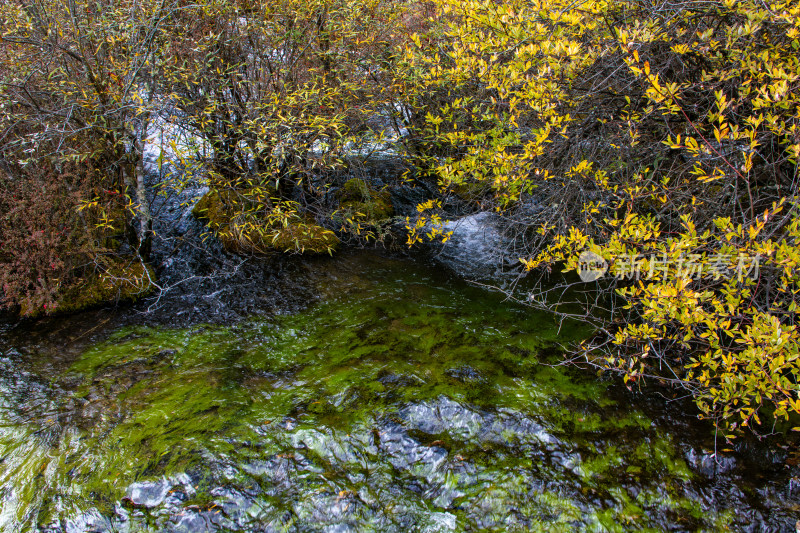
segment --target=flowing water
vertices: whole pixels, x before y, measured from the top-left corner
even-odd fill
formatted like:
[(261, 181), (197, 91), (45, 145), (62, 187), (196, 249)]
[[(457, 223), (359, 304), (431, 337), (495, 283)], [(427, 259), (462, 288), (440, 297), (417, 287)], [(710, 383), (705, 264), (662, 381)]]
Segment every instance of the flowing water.
[(665, 419), (648, 414), (646, 397), (615, 391), (593, 374), (558, 366), (560, 346), (588, 333), (575, 325), (559, 327), (552, 317), (514, 306), (421, 263), (358, 252), (318, 262), (329, 274), (314, 277), (319, 301), (294, 314), (261, 315), (230, 325), (196, 325), (181, 329), (139, 325), (87, 330), (87, 338), (55, 353), (62, 329), (42, 339), (31, 333), (6, 334), (0, 364), (0, 530), (5, 531), (473, 531), (784, 530), (799, 517), (791, 483), (773, 477), (784, 465), (764, 465), (733, 454), (712, 458), (713, 431), (690, 416)]

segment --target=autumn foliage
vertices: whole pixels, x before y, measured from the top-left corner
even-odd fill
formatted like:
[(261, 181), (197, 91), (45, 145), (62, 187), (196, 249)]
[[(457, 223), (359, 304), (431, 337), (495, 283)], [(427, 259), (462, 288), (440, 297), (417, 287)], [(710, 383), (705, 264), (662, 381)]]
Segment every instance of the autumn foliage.
[[(580, 348), (591, 364), (620, 373), (629, 385), (648, 378), (688, 388), (703, 413), (731, 431), (746, 425), (769, 433), (775, 419), (783, 420), (800, 412), (800, 334), (796, 326), (800, 224), (797, 201), (800, 142), (800, 9), (795, 2), (721, 1), (660, 3), (615, 1), (443, 2), (438, 3), (453, 21), (442, 31), (442, 44), (434, 49), (419, 41), (407, 51), (407, 65), (420, 81), (419, 94), (440, 94), (437, 105), (428, 107), (418, 134), (439, 148), (432, 162), (444, 191), (458, 196), (483, 184), (482, 209), (491, 204), (506, 218), (513, 250), (529, 271), (577, 270), (581, 251), (591, 251), (606, 261), (610, 272), (594, 286), (601, 291), (582, 301), (583, 318), (598, 325), (598, 335)], [(534, 293), (518, 297), (552, 309), (567, 309)], [(563, 285), (553, 292), (566, 295)], [(426, 228), (419, 220), (413, 229)]]
[[(363, 187), (357, 202), (347, 194), (350, 156), (362, 147), (383, 143), (385, 130), (401, 135), (396, 145), (421, 180), (435, 181), (441, 193), (418, 207), (420, 217), (408, 220), (408, 242), (448, 237), (435, 226), (455, 204), (459, 213), (493, 209), (504, 219), (509, 249), (531, 275), (578, 268), (580, 253), (590, 250), (609, 265), (606, 276), (588, 286), (574, 276), (550, 291), (557, 295), (580, 295), (580, 309), (541, 293), (515, 295), (521, 300), (595, 323), (598, 334), (579, 349), (589, 363), (620, 374), (629, 386), (650, 379), (689, 389), (702, 413), (734, 433), (745, 425), (763, 432), (800, 412), (800, 336), (796, 323), (800, 277), (798, 191), (800, 136), (800, 7), (788, 0), (714, 0), (663, 2), (620, 0), (481, 0), (414, 2), (315, 0), (181, 2), (6, 2), (1, 9), (0, 101), (4, 110), (0, 164), (0, 254), (4, 304), (34, 308), (55, 303), (59, 292), (124, 248), (144, 262), (151, 232), (141, 157), (150, 126), (157, 123), (200, 139), (196, 150), (173, 145), (170, 150), (212, 189), (201, 205), (224, 216), (209, 226), (238, 253), (267, 252), (275, 242), (285, 251), (331, 251), (338, 236), (381, 236), (390, 215), (386, 191)], [(322, 235), (320, 250), (305, 244)]]

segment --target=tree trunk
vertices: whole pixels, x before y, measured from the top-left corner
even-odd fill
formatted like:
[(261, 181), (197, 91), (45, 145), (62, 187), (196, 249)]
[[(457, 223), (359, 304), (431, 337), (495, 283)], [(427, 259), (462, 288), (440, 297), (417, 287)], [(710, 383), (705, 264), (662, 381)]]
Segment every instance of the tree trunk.
[(143, 157), (144, 159), (144, 143), (147, 135), (147, 131), (149, 120), (145, 120), (141, 124), (138, 131), (135, 134), (132, 149), (132, 154), (134, 158), (134, 164), (136, 180), (136, 189), (137, 215), (139, 222), (137, 237), (138, 245), (138, 254), (145, 261), (149, 261), (152, 248), (153, 226), (152, 216), (148, 200), (146, 194), (145, 171)]
[(131, 143), (127, 158), (123, 167), (125, 186), (133, 201), (133, 219), (129, 227), (129, 241), (136, 252), (142, 260), (148, 261), (152, 246), (152, 218), (146, 194), (145, 171), (144, 167), (143, 154), (144, 141), (146, 137), (149, 120), (143, 120), (140, 124), (136, 125), (133, 132), (129, 132)]

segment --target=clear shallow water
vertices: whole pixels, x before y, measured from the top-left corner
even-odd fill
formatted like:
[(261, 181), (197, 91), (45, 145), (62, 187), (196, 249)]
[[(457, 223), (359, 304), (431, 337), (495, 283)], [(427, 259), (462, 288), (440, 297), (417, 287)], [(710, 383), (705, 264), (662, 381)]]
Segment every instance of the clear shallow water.
[(319, 262), (331, 273), (315, 280), (322, 299), (303, 313), (250, 319), (232, 326), (202, 325), (184, 329), (128, 327), (107, 333), (100, 341), (55, 359), (46, 349), (7, 347), (0, 362), (0, 530), (66, 531), (411, 531), (738, 530), (749, 527), (780, 531), (797, 518), (790, 488), (761, 479), (741, 458), (710, 459), (708, 427), (652, 421), (630, 396), (615, 393), (592, 375), (547, 365), (558, 361), (558, 347), (587, 333), (575, 327), (558, 328), (551, 317), (505, 304), (502, 300), (419, 264), (362, 253)]

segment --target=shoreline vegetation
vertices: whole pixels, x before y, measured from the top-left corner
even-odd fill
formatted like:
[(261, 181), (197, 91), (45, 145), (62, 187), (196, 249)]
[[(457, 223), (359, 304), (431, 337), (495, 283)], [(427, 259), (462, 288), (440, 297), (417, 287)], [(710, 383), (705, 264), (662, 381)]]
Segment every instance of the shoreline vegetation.
[[(193, 183), (206, 188), (194, 214), (208, 221), (209, 236), (234, 254), (333, 253), (340, 246), (380, 243), (412, 245), (450, 239), (448, 220), (488, 212), (501, 220), (503, 256), (513, 258), (530, 279), (545, 279), (534, 291), (502, 287), (514, 300), (592, 325), (597, 334), (572, 349), (574, 360), (617, 375), (630, 388), (650, 381), (685, 390), (728, 440), (747, 432), (785, 439), (800, 426), (800, 334), (797, 324), (800, 272), (798, 193), (800, 143), (800, 8), (795, 1), (713, 0), (694, 2), (523, 0), (506, 1), (254, 0), (6, 1), (0, 11), (0, 306), (22, 316), (42, 316), (159, 291), (153, 266), (154, 198)], [(354, 155), (395, 158), (405, 170), (389, 180), (371, 174), (355, 163)], [(588, 265), (605, 273), (587, 282), (577, 276)], [(418, 198), (415, 208), (398, 210), (400, 196)]]

